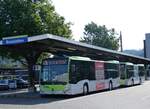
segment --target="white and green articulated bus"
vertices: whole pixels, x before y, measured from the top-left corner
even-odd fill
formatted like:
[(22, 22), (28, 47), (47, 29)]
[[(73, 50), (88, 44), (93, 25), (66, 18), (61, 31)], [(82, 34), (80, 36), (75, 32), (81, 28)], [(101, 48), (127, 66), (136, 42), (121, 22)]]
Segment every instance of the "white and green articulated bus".
[(90, 58), (74, 56), (70, 56), (72, 57), (64, 58), (51, 58), (43, 60), (42, 69), (40, 77), (40, 93), (41, 95), (54, 94), (73, 95), (80, 94), (86, 94), (89, 92), (97, 91), (107, 89), (112, 89), (119, 86), (119, 62), (113, 62), (115, 61), (109, 62), (111, 61), (108, 62), (92, 60)]
[(141, 83), (143, 79), (142, 80), (143, 76), (142, 78), (143, 75), (143, 71), (142, 73), (141, 69), (142, 71), (141, 66), (143, 65), (138, 64), (136, 65), (132, 63), (126, 62), (120, 62), (120, 85), (123, 86), (130, 86), (134, 85), (139, 84)]

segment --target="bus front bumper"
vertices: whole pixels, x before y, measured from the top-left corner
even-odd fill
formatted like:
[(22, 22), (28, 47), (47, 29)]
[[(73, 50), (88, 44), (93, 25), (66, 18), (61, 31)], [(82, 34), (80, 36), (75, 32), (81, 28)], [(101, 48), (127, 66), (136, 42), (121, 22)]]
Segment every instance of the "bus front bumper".
[(44, 85), (40, 86), (40, 94), (43, 95), (72, 95), (70, 85), (69, 84), (67, 85)]

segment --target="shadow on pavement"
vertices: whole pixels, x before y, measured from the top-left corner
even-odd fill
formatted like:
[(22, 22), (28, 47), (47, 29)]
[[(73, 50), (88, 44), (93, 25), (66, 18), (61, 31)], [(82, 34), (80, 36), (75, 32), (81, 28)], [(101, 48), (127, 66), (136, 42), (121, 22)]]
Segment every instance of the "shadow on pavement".
[[(0, 96), (0, 104), (20, 105), (32, 105), (43, 104), (55, 102), (68, 99), (72, 99), (73, 98), (78, 96), (71, 96), (57, 95), (52, 95), (48, 96), (50, 95), (43, 97), (45, 98), (41, 97), (40, 97), (39, 93), (35, 93), (23, 92), (24, 93), (11, 94)], [(77, 95), (79, 96), (81, 95)]]
[[(51, 103), (64, 100), (76, 98), (74, 97), (84, 97), (81, 95), (72, 96), (60, 95), (48, 95), (43, 98), (44, 97), (40, 97), (40, 94), (38, 92), (36, 93), (23, 92), (14, 94), (9, 93), (11, 94), (0, 95), (0, 106), (1, 104), (20, 105), (33, 105), (42, 104)], [(87, 96), (90, 95), (100, 93), (104, 93), (106, 92), (107, 94), (108, 90), (106, 91), (107, 90), (102, 90), (104, 91), (93, 92), (87, 95)], [(126, 88), (130, 88), (128, 87), (121, 87), (118, 89)], [(136, 86), (138, 86), (137, 84)]]

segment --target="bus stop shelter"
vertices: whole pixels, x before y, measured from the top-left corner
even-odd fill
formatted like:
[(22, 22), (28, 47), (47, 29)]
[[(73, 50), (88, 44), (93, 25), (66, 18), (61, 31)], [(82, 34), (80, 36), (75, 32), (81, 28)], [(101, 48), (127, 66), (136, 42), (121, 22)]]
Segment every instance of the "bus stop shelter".
[[(40, 53), (43, 52), (49, 52), (60, 56), (64, 55), (71, 56), (82, 56), (89, 57), (93, 59), (102, 60), (116, 60), (126, 62), (130, 62), (140, 64), (150, 64), (150, 59), (145, 58), (128, 54), (120, 52), (107, 49), (91, 45), (75, 41), (71, 40), (61, 37), (49, 34), (43, 34), (45, 35), (40, 35), (28, 37), (24, 37), (18, 38), (14, 37), (10, 38), (6, 38), (0, 41), (0, 47), (6, 49), (11, 50), (9, 51), (15, 52), (19, 50), (19, 52), (24, 52), (24, 50), (30, 50), (33, 52), (35, 51)], [(28, 52), (28, 55), (31, 55), (31, 52)]]
[[(121, 62), (131, 62), (135, 64), (146, 64), (144, 65), (150, 64), (150, 59), (149, 59), (142, 57), (132, 55), (120, 52), (107, 49), (100, 47), (95, 46), (83, 43), (57, 36), (49, 34), (44, 34), (42, 35), (33, 36), (29, 37), (25, 36), (17, 37), (12, 37), (4, 38), (1, 40), (0, 41), (0, 49), (3, 50), (9, 51), (9, 52), (21, 54), (24, 58), (25, 57), (28, 62), (28, 69), (30, 77), (31, 80), (34, 77), (33, 66), (38, 58), (42, 52), (49, 52), (55, 55), (62, 56), (81, 56), (88, 57), (92, 59), (99, 60), (117, 60)], [(31, 81), (29, 82), (31, 83), (34, 81)]]

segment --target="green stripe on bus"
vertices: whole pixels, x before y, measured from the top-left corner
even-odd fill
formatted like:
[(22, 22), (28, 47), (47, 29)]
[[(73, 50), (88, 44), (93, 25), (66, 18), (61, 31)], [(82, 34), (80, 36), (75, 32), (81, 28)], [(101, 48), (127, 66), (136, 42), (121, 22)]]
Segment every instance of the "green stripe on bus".
[(41, 86), (41, 90), (46, 91), (53, 91), (51, 90), (56, 91), (60, 91), (65, 89), (65, 85), (41, 85), (40, 88)]
[(120, 81), (120, 85), (125, 85), (125, 80), (120, 80), (119, 83)]

